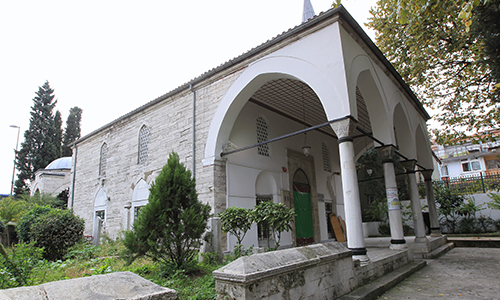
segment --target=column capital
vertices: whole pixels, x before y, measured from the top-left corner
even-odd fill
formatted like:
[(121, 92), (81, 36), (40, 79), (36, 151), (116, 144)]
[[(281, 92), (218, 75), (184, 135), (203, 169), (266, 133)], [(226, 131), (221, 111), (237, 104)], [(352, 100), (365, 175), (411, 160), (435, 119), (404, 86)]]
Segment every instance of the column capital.
[(431, 181), (432, 179), (432, 175), (434, 171), (433, 169), (427, 169), (423, 170), (420, 170), (420, 172), (423, 176), (425, 181)]
[(381, 146), (378, 147), (375, 147), (375, 149), (378, 153), (382, 160), (382, 163), (391, 162), (393, 162), (393, 156), (395, 152), (397, 149), (397, 147), (391, 144), (387, 145)]
[(403, 161), (400, 162), (406, 170), (408, 172), (412, 172), (416, 169), (415, 168), (417, 161), (416, 159), (411, 159)]
[(339, 140), (339, 143), (342, 143), (344, 141), (352, 141), (352, 135), (354, 132), (358, 123), (352, 116), (348, 116), (343, 119), (340, 120), (332, 123), (330, 125), (333, 130), (337, 136)]

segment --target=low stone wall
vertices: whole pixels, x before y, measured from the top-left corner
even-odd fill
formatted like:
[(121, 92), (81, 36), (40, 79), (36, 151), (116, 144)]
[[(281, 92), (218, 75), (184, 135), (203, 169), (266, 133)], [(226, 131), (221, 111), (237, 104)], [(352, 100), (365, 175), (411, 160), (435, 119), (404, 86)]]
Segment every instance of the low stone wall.
[(334, 299), (351, 291), (357, 286), (358, 282), (355, 276), (355, 269), (352, 257), (352, 252), (343, 245), (336, 242), (326, 243), (257, 254), (246, 257), (242, 257), (220, 269), (213, 272), (213, 276), (216, 280), (216, 288), (218, 295), (218, 299), (236, 299), (240, 300), (251, 299)]

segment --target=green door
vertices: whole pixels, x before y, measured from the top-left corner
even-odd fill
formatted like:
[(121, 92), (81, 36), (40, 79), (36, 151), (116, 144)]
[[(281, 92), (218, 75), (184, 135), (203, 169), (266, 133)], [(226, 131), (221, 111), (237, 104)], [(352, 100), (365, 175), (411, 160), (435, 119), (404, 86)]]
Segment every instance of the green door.
[(305, 174), (302, 170), (299, 169), (294, 176), (293, 191), (294, 207), (296, 215), (295, 218), (295, 225), (297, 246), (300, 246), (310, 244), (314, 242), (314, 236), (312, 214), (311, 195), (309, 183)]

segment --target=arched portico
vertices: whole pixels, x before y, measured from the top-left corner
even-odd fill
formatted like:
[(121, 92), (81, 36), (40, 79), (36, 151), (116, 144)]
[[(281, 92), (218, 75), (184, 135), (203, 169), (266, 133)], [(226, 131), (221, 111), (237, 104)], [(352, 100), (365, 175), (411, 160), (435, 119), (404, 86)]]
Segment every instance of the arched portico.
[(214, 160), (220, 159), (220, 153), (225, 142), (227, 142), (228, 138), (237, 116), (250, 97), (263, 85), (267, 82), (277, 79), (293, 79), (301, 81), (307, 84), (314, 92), (317, 96), (323, 107), (328, 120), (339, 118), (351, 114), (351, 109), (348, 103), (343, 99), (347, 99), (347, 92), (343, 83), (333, 81), (328, 78), (318, 69), (313, 65), (303, 60), (295, 58), (278, 56), (265, 58), (249, 66), (232, 84), (219, 104), (212, 120), (206, 142), (204, 164), (207, 165), (212, 164)]

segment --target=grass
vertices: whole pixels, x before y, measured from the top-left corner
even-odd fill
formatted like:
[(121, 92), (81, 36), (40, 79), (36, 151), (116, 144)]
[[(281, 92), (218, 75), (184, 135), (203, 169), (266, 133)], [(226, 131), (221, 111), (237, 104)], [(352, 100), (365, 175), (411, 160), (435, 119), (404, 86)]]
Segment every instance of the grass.
[(222, 266), (213, 259), (214, 256), (210, 254), (204, 254), (204, 262), (194, 263), (189, 267), (190, 271), (178, 270), (173, 270), (159, 264), (149, 259), (143, 258), (135, 260), (132, 264), (128, 265), (119, 256), (124, 247), (121, 241), (106, 240), (104, 243), (97, 247), (84, 243), (79, 244), (71, 250), (64, 260), (52, 262), (43, 260), (35, 269), (31, 277), (30, 285), (36, 285), (48, 282), (124, 271), (130, 271), (161, 286), (176, 290), (178, 294), (178, 299), (188, 299), (192, 300), (205, 299), (216, 299), (215, 282), (211, 272)]

